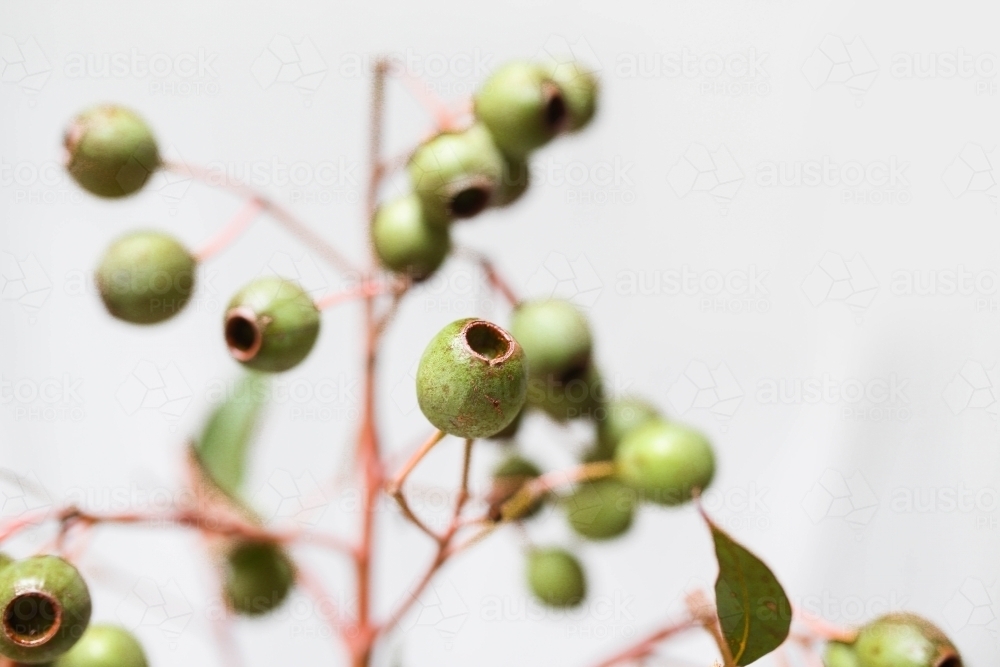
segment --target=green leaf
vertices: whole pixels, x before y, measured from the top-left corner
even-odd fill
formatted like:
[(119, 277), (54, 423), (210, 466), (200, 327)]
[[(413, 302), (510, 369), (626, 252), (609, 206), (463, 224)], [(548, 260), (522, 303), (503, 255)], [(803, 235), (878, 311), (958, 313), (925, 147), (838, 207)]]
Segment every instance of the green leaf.
[(235, 386), (233, 391), (212, 413), (195, 447), (203, 471), (221, 490), (231, 497), (238, 498), (245, 472), (250, 445), (254, 438), (262, 411), (266, 403), (268, 384), (266, 376), (249, 372)]
[(724, 532), (705, 516), (712, 533), (720, 571), (715, 586), (717, 611), (723, 635), (737, 666), (748, 665), (780, 646), (787, 638), (791, 621), (790, 603), (783, 589), (769, 568), (758, 558)]

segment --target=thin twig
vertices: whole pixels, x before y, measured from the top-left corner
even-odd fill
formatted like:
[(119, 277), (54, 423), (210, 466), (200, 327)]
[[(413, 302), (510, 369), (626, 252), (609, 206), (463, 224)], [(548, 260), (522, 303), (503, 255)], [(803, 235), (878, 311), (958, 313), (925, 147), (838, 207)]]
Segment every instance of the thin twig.
[(599, 663), (596, 667), (610, 667), (634, 660), (639, 660), (651, 654), (661, 642), (679, 633), (698, 627), (700, 623), (697, 619), (689, 617), (679, 621), (671, 623), (648, 635), (632, 646)]
[(422, 80), (403, 65), (399, 67), (390, 69), (390, 73), (400, 80), (415, 99), (434, 119), (438, 130), (452, 130), (456, 125), (456, 115), (441, 98), (434, 94)]
[(184, 163), (165, 162), (162, 168), (175, 173), (197, 179), (210, 185), (223, 188), (245, 199), (254, 200), (278, 222), (316, 252), (321, 257), (337, 269), (345, 273), (356, 275), (360, 273), (359, 269), (339, 251), (314, 232), (286, 209), (256, 190), (242, 184), (225, 181), (219, 184), (209, 170), (190, 166)]
[(473, 249), (463, 247), (455, 249), (457, 255), (464, 256), (479, 264), (486, 276), (487, 280), (493, 289), (501, 294), (511, 307), (516, 307), (520, 302), (519, 298), (508, 282), (501, 275), (490, 258), (483, 254)]
[(216, 236), (210, 239), (198, 250), (193, 255), (198, 262), (204, 262), (228, 246), (243, 234), (263, 207), (259, 199), (251, 198), (231, 219)]
[(526, 483), (508, 500), (501, 507), (501, 517), (506, 521), (517, 519), (530, 509), (534, 503), (548, 493), (560, 487), (585, 481), (589, 481), (608, 477), (614, 474), (615, 467), (613, 462), (605, 461), (598, 461), (583, 464), (567, 470), (553, 471), (542, 475)]
[(372, 297), (387, 294), (396, 294), (405, 289), (406, 282), (394, 281), (387, 283), (380, 283), (372, 281), (364, 281), (357, 287), (350, 289), (331, 293), (316, 300), (315, 305), (318, 310), (323, 310), (338, 304), (356, 299)]
[(386, 490), (389, 494), (394, 496), (400, 491), (408, 476), (419, 463), (446, 435), (442, 430), (435, 430), (435, 432), (427, 439), (420, 446), (403, 467), (389, 483)]
[[(379, 453), (379, 442), (376, 421), (376, 373), (380, 332), (375, 314), (375, 296), (367, 295), (364, 302), (364, 357), (363, 410), (357, 445), (357, 464), (363, 475), (363, 496), (360, 540), (355, 554), (357, 609), (357, 637), (351, 644), (351, 660), (353, 667), (367, 667), (377, 632), (371, 620), (371, 565), (375, 531), (375, 514), (384, 474)], [(380, 58), (374, 66), (370, 114), (369, 143), (368, 150), (369, 176), (365, 201), (365, 224), (369, 222), (375, 213), (379, 188), (385, 171), (382, 159), (382, 130), (384, 115), (385, 82), (389, 65), (385, 58)], [(369, 264), (374, 268), (374, 251), (369, 247)], [(371, 267), (362, 279), (366, 280), (376, 272)]]

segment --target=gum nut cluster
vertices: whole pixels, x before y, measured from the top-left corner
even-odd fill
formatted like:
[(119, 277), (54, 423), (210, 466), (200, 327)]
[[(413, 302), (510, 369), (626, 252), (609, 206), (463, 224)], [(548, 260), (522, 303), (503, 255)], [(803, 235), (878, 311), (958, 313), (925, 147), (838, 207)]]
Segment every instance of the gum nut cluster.
[(189, 301), (194, 289), (196, 261), (189, 251), (171, 236), (156, 231), (140, 231), (127, 234), (114, 242), (105, 253), (96, 272), (96, 281), (102, 301), (111, 315), (124, 321), (137, 324), (155, 324), (170, 318), (182, 310)]
[[(504, 459), (493, 471), (491, 487), (487, 497), (490, 518), (495, 521), (499, 521), (502, 517), (501, 512), (502, 505), (516, 494), (524, 485), (542, 474), (541, 469), (531, 461), (521, 456), (515, 454)], [(538, 499), (525, 509), (518, 519), (526, 519), (536, 515), (542, 507), (543, 503), (542, 499)]]
[(79, 185), (93, 194), (109, 198), (124, 197), (140, 190), (161, 163), (155, 138), (145, 121), (134, 112), (120, 106), (102, 105), (84, 111), (72, 121), (65, 133), (66, 168)]
[(493, 436), (511, 423), (524, 405), (527, 388), (527, 369), (522, 348), (511, 334), (495, 324), (481, 319), (470, 318), (455, 321), (443, 328), (429, 343), (422, 356), (417, 370), (416, 383), (418, 403), (424, 415), (440, 431), (463, 438), (483, 438)]
[(619, 479), (640, 494), (643, 499), (669, 506), (681, 504), (692, 499), (695, 492), (705, 489), (711, 483), (715, 469), (714, 455), (710, 443), (701, 433), (683, 425), (656, 418), (630, 431), (619, 444), (615, 453), (616, 474)]
[(605, 540), (620, 536), (630, 528), (633, 519), (636, 497), (635, 492), (620, 481), (613, 479), (603, 479), (580, 485), (564, 503), (570, 525), (576, 533), (586, 538), (597, 540)]
[(47, 663), (66, 653), (80, 638), (88, 626), (91, 614), (91, 600), (88, 588), (76, 568), (61, 558), (46, 555), (32, 557), (11, 562), (0, 570), (0, 644), (0, 654), (13, 661), (28, 664)]
[(296, 366), (308, 356), (318, 336), (320, 323), (319, 312), (311, 297), (295, 282), (277, 277), (267, 276), (256, 279), (236, 294), (229, 303), (224, 320), (224, 336), (231, 356), (248, 368), (266, 372), (281, 372)]
[(896, 613), (883, 616), (861, 627), (853, 643), (829, 642), (824, 659), (825, 667), (962, 667), (963, 663), (957, 650), (945, 634), (937, 627), (921, 617), (907, 613)]
[(637, 427), (660, 417), (658, 409), (647, 401), (634, 397), (625, 397), (611, 400), (600, 413), (597, 422), (597, 445), (591, 455), (589, 460), (612, 460), (619, 444), (626, 435)]
[(578, 559), (572, 553), (560, 548), (536, 548), (529, 552), (527, 558), (527, 580), (532, 594), (545, 605), (560, 608), (574, 607), (580, 604), (586, 596), (586, 583), (584, 571)]
[[(464, 129), (442, 131), (421, 144), (410, 157), (407, 169), (413, 191), (420, 202), (422, 214), (418, 217), (410, 209), (407, 229), (415, 229), (418, 220), (425, 226), (447, 227), (452, 221), (474, 217), (487, 208), (510, 205), (525, 193), (530, 181), (529, 158), (531, 151), (541, 146), (561, 131), (581, 129), (591, 119), (596, 108), (597, 82), (593, 76), (576, 63), (568, 62), (549, 67), (527, 63), (509, 63), (493, 74), (476, 96), (475, 105), (476, 122)], [(379, 254), (387, 268), (399, 271), (392, 265), (389, 255), (398, 263), (409, 264), (397, 254), (422, 256), (420, 250), (408, 248), (414, 241), (391, 244), (384, 239), (375, 243), (386, 246), (386, 254)], [(443, 242), (439, 235), (433, 247), (440, 250)]]
[(594, 114), (598, 92), (596, 78), (578, 65), (570, 63), (554, 66), (519, 61), (505, 64), (491, 76), (476, 95), (474, 101), (475, 117), (488, 128), (496, 144), (505, 154), (514, 158), (526, 159), (532, 151), (544, 145), (561, 132), (580, 129), (590, 121)]
[(51, 667), (148, 667), (148, 662), (144, 650), (132, 633), (122, 627), (104, 624), (96, 624), (88, 627), (81, 638), (72, 648), (53, 663)]
[(523, 346), (530, 373), (530, 380), (527, 400), (531, 405), (544, 411), (557, 420), (564, 421), (571, 418), (595, 414), (602, 391), (600, 376), (592, 361), (592, 336), (586, 319), (575, 306), (565, 300), (546, 299), (522, 303), (514, 311), (511, 324), (511, 332)]
[(371, 236), (374, 249), (382, 265), (389, 270), (407, 275), (417, 281), (425, 279), (440, 267), (452, 248), (448, 227), (431, 223), (425, 215), (420, 198), (413, 193), (381, 205), (375, 213), (371, 228)]
[(265, 614), (279, 607), (287, 597), (293, 586), (295, 577), (294, 566), (281, 547), (273, 543), (248, 541), (235, 543), (226, 556), (224, 583), (224, 597), (229, 608), (238, 614), (252, 616)]

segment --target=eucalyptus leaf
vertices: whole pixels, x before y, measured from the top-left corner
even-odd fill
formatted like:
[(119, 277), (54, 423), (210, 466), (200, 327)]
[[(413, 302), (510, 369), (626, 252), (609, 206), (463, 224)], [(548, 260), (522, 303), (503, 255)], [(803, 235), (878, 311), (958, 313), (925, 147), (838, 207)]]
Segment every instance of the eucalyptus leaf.
[(720, 571), (715, 586), (717, 610), (723, 636), (729, 648), (735, 665), (742, 666), (752, 663), (780, 646), (788, 636), (791, 619), (790, 603), (782, 587), (772, 572), (761, 560), (719, 528), (706, 516), (712, 534)]
[(247, 373), (235, 384), (232, 391), (212, 412), (201, 435), (194, 447), (204, 472), (220, 489), (232, 498), (239, 498), (246, 469), (250, 446), (253, 441), (268, 394), (269, 381), (265, 375), (256, 373)]

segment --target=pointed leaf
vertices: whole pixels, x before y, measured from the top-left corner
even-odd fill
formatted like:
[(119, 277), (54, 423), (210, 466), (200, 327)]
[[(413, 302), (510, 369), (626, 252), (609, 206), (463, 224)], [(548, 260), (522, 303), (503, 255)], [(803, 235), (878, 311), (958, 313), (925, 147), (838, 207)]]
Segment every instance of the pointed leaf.
[(791, 619), (790, 603), (783, 589), (769, 568), (753, 554), (734, 540), (705, 516), (712, 532), (719, 569), (715, 587), (717, 611), (723, 635), (737, 666), (748, 665), (780, 646), (788, 636)]
[(231, 497), (238, 498), (245, 473), (248, 455), (268, 393), (268, 381), (264, 375), (249, 372), (236, 384), (233, 391), (212, 413), (195, 447), (195, 451), (205, 474), (223, 491)]

